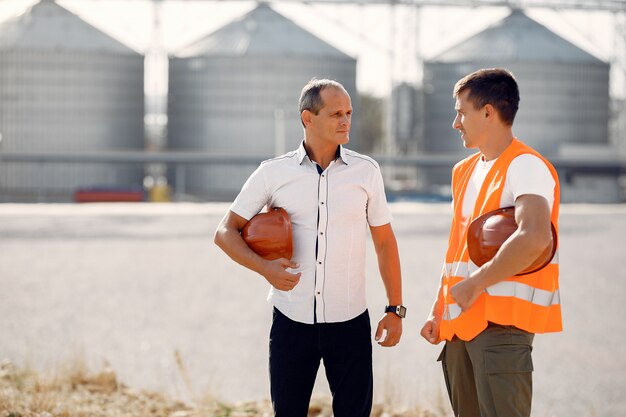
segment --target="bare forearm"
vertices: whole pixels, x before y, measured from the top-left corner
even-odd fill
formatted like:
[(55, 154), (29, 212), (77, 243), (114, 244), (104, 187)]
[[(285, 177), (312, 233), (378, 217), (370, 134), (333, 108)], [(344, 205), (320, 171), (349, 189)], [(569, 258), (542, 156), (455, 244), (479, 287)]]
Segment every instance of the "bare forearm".
[(480, 291), (518, 273), (530, 265), (545, 249), (550, 243), (552, 238), (551, 225), (551, 213), (546, 199), (538, 195), (528, 194), (517, 198), (515, 205), (515, 220), (518, 225), (518, 229), (500, 248), (492, 260), (483, 265), (480, 269), (471, 276)]
[(287, 272), (287, 268), (296, 268), (300, 266), (296, 263), (284, 258), (275, 259), (270, 261), (263, 258), (250, 249), (242, 237), (240, 233), (248, 220), (231, 211), (224, 218), (216, 230), (214, 237), (214, 242), (229, 256), (236, 262), (245, 267), (260, 274), (275, 288), (282, 291), (291, 291), (298, 283), (302, 272), (294, 273)]
[(394, 275), (385, 277), (383, 274), (383, 280), (385, 287), (389, 305), (399, 305), (403, 304), (401, 278), (399, 275)]
[(504, 243), (493, 259), (485, 264), (477, 271), (472, 276), (481, 290), (497, 283), (522, 271), (536, 259), (550, 243), (542, 236), (534, 236), (530, 233), (516, 232), (511, 238)]
[(401, 270), (397, 244), (393, 230), (390, 224), (386, 224), (381, 226), (371, 227), (370, 228), (379, 266), (379, 270), (386, 290), (389, 305), (398, 305), (402, 304)]
[(402, 304), (402, 293), (401, 270), (397, 246), (394, 239), (394, 242), (389, 242), (384, 245), (379, 250), (378, 256), (379, 270), (385, 287), (389, 305), (398, 305)]
[(221, 227), (217, 229), (214, 238), (215, 244), (223, 250), (234, 261), (247, 268), (264, 276), (264, 269), (267, 262), (248, 247), (238, 231), (230, 229), (226, 227)]
[[(402, 304), (402, 291), (400, 262), (396, 240), (390, 225), (388, 224), (380, 227), (371, 228), (373, 240), (377, 255), (380, 273), (385, 287), (389, 305), (397, 306)], [(402, 332), (402, 318), (395, 314), (390, 313), (386, 313), (379, 322), (377, 329), (375, 338), (381, 346), (388, 347), (396, 345), (400, 340)], [(386, 331), (386, 337), (382, 340), (382, 336)]]

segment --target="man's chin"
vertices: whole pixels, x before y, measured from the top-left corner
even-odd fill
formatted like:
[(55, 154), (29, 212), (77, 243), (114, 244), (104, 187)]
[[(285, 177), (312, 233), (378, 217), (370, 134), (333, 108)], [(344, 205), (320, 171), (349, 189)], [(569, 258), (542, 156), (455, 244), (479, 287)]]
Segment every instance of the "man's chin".
[(465, 140), (462, 140), (463, 147), (467, 149), (471, 149), (478, 148)]

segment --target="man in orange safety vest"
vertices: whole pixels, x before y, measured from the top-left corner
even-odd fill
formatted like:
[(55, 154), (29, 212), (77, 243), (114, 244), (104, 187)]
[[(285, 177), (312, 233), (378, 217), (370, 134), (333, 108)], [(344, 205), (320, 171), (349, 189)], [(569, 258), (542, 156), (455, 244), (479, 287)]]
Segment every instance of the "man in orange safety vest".
[[(550, 244), (558, 245), (552, 234), (557, 233), (560, 191), (558, 176), (551, 164), (537, 152), (513, 136), (512, 127), (519, 103), (519, 90), (514, 76), (505, 69), (482, 69), (466, 76), (456, 83), (454, 90), (456, 116), (452, 125), (460, 134), (464, 147), (478, 150), (478, 152), (456, 164), (452, 172), (453, 218), (446, 257), (437, 298), (420, 334), (433, 345), (446, 340), (440, 359), (455, 417), (530, 417), (532, 394), (532, 344), (535, 333), (562, 331), (558, 278), (558, 252), (546, 266), (537, 271), (521, 274)], [(480, 266), (472, 261), (468, 248), (468, 227), (477, 217), (500, 208), (513, 206), (517, 228), (500, 247), (493, 258)]]

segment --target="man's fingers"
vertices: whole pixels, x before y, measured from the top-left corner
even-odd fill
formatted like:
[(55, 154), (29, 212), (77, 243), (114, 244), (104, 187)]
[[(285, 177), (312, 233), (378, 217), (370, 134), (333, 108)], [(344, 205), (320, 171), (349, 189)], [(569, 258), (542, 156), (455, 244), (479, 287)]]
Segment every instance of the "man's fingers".
[(294, 288), (296, 284), (292, 282), (285, 280), (276, 286), (276, 288), (282, 291), (290, 291)]
[(394, 346), (398, 344), (400, 339), (396, 334), (396, 336), (392, 336), (388, 335), (387, 336), (384, 341), (378, 343), (382, 346), (385, 347), (390, 347)]
[(437, 336), (434, 331), (430, 331), (432, 332), (428, 335), (427, 340), (429, 342), (432, 344), (437, 344), (438, 342)]
[(383, 334), (383, 327), (382, 323), (379, 323), (377, 327), (377, 329), (375, 335), (375, 340), (378, 341), (379, 341)]
[(399, 343), (401, 337), (402, 331), (402, 326), (401, 322), (395, 322), (400, 319), (390, 315), (385, 315), (381, 320), (378, 325), (377, 330), (375, 335), (375, 339), (380, 346), (386, 347), (390, 347), (394, 346)]
[(301, 265), (298, 264), (300, 263), (294, 262), (285, 258), (280, 258), (279, 260), (280, 264), (283, 269), (292, 268), (292, 269), (297, 268)]
[(396, 331), (389, 331), (388, 329), (385, 339), (381, 342), (379, 342), (379, 345), (386, 347), (391, 347), (397, 345), (399, 342), (401, 333)]
[(431, 344), (439, 344), (438, 335), (438, 327), (432, 321), (428, 321), (423, 327), (420, 332), (420, 335)]
[(300, 279), (301, 273), (293, 274), (289, 274), (289, 272), (285, 280), (291, 283), (294, 283), (294, 285), (298, 283)]
[(286, 275), (282, 278), (279, 281), (275, 287), (282, 291), (290, 291), (298, 284), (300, 279), (301, 273), (294, 274), (286, 273)]
[(440, 342), (439, 335), (438, 327), (433, 326), (431, 333), (428, 339), (429, 342), (434, 345), (438, 344)]

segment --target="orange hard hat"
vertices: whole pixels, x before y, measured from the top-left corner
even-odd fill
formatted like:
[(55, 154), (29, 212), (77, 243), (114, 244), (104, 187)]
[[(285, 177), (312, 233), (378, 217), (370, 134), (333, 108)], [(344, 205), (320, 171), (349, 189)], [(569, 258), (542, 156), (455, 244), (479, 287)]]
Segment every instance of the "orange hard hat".
[[(517, 230), (518, 226), (515, 221), (514, 207), (506, 207), (491, 211), (480, 216), (475, 219), (470, 223), (468, 233), (468, 249), (470, 258), (477, 266), (481, 266), (493, 258), (503, 243)], [(557, 236), (555, 227), (551, 223), (552, 237), (551, 242), (543, 252), (532, 264), (516, 275), (523, 275), (535, 272), (541, 269), (550, 263), (555, 254), (557, 245)]]
[(251, 218), (243, 227), (241, 234), (244, 240), (251, 249), (260, 256), (268, 260), (272, 260), (282, 258), (291, 259), (293, 251), (292, 232), (291, 222), (288, 213), (282, 208), (271, 208), (268, 212), (260, 213)]

